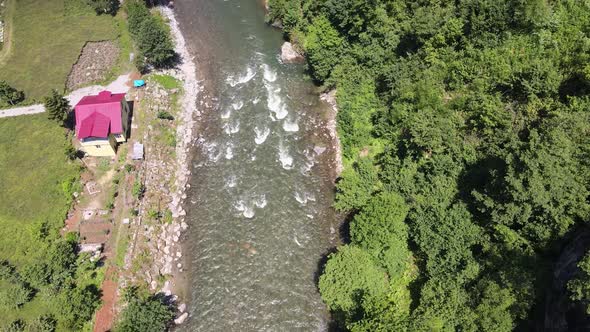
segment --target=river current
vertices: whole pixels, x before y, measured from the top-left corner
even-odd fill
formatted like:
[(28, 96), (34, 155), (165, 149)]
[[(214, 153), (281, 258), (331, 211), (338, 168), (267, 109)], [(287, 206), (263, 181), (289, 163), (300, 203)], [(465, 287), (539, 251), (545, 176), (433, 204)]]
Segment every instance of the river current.
[(317, 275), (321, 260), (336, 237), (336, 222), (331, 206), (333, 198), (333, 150), (326, 126), (327, 107), (321, 103), (313, 85), (305, 76), (303, 66), (282, 64), (278, 56), (282, 42), (281, 32), (264, 24), (264, 8), (255, 0), (177, 0), (175, 11), (204, 87), (198, 107), (204, 114), (198, 126), (187, 205), (187, 219), (190, 226), (184, 241), (186, 289), (190, 318), (180, 331), (327, 331), (328, 315), (317, 289)]

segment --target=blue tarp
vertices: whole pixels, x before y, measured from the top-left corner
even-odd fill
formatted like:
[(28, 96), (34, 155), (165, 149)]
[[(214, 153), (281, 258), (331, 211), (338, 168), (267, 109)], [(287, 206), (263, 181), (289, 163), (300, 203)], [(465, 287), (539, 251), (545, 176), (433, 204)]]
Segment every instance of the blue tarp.
[(134, 80), (134, 87), (141, 87), (145, 85), (145, 81), (143, 80)]

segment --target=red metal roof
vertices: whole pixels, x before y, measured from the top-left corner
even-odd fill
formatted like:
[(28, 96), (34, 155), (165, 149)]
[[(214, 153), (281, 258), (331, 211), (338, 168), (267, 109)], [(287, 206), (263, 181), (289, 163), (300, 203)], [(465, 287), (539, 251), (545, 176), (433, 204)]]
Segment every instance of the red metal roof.
[(125, 97), (125, 93), (113, 94), (109, 91), (103, 91), (96, 95), (83, 97), (75, 107), (76, 132), (78, 139), (83, 139), (89, 137), (97, 137), (104, 138), (108, 137), (109, 133), (117, 134), (123, 132), (122, 123), (121, 102)]
[(108, 137), (110, 124), (110, 119), (101, 113), (95, 112), (90, 115), (82, 120), (79, 129), (78, 133), (78, 137), (86, 138), (87, 137)]

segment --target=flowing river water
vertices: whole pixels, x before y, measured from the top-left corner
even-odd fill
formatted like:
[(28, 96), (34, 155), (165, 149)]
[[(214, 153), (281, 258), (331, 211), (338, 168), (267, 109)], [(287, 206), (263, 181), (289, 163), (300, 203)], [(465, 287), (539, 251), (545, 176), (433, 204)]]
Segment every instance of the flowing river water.
[(203, 114), (198, 126), (187, 205), (187, 219), (190, 226), (184, 241), (187, 272), (185, 280), (190, 319), (180, 330), (189, 331), (327, 331), (328, 315), (317, 289), (318, 268), (323, 257), (336, 238), (336, 221), (331, 205), (333, 200), (334, 150), (326, 126), (328, 107), (320, 102), (314, 85), (304, 76), (304, 66), (282, 64), (278, 57), (283, 33), (264, 24), (264, 8), (255, 0), (176, 0), (175, 11), (204, 88), (200, 95), (199, 109)]

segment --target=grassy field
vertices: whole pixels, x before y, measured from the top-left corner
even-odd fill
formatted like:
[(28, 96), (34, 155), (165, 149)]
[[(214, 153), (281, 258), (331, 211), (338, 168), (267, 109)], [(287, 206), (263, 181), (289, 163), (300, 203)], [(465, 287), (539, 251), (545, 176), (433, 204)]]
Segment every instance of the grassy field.
[(10, 0), (14, 9), (8, 13), (12, 16), (6, 20), (11, 23), (11, 44), (8, 48), (8, 52), (0, 61), (0, 80), (6, 80), (16, 88), (24, 90), (28, 98), (38, 100), (49, 92), (53, 88), (64, 90), (66, 78), (86, 41), (112, 40), (117, 39), (119, 31), (114, 17), (107, 15), (98, 16), (81, 0)]
[[(51, 228), (56, 231), (63, 226), (63, 221), (69, 207), (70, 198), (64, 193), (63, 184), (77, 178), (79, 173), (79, 166), (67, 160), (64, 151), (67, 141), (64, 129), (46, 119), (45, 114), (0, 119), (0, 260), (7, 259), (17, 266), (23, 266), (43, 255), (39, 249), (40, 245), (34, 237), (31, 231), (33, 225), (41, 221), (48, 221)], [(17, 318), (22, 318), (26, 321), (41, 314), (55, 312), (54, 304), (43, 294), (41, 294), (18, 310), (10, 310), (0, 307), (0, 325)]]
[(70, 198), (65, 195), (62, 185), (78, 177), (79, 172), (77, 164), (67, 161), (64, 151), (67, 141), (62, 128), (46, 119), (45, 114), (0, 119), (0, 240), (0, 260), (8, 258), (17, 265), (27, 262), (36, 255), (36, 248), (28, 226), (36, 222), (48, 220), (54, 228), (61, 228), (69, 206)]

